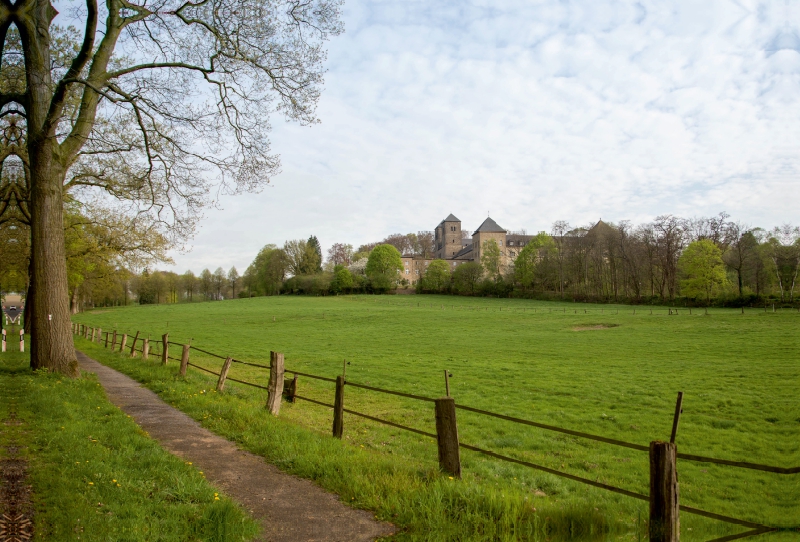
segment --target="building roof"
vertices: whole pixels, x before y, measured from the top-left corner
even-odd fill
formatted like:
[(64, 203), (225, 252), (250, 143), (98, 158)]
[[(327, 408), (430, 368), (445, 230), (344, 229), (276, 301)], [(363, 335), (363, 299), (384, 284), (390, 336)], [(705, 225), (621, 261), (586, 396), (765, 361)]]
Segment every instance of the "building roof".
[(506, 233), (506, 230), (499, 226), (494, 220), (489, 217), (483, 222), (473, 234), (481, 232), (482, 233)]
[(451, 213), (448, 217), (443, 220), (443, 222), (460, 222), (460, 220)]
[(473, 245), (470, 243), (469, 245), (465, 246), (458, 252), (449, 259), (471, 259), (465, 257), (473, 252)]

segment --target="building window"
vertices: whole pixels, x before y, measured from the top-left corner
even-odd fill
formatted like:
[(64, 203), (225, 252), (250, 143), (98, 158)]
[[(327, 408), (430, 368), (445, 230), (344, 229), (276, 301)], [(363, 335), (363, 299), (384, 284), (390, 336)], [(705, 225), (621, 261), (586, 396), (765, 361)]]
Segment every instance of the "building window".
[(419, 270), (415, 270), (415, 274), (418, 275), (419, 275)]
[(512, 256), (512, 258), (516, 256), (515, 252), (514, 251), (510, 251), (509, 254), (511, 258)]
[(499, 246), (503, 247), (501, 246), (503, 246), (503, 242), (501, 239), (499, 242)]

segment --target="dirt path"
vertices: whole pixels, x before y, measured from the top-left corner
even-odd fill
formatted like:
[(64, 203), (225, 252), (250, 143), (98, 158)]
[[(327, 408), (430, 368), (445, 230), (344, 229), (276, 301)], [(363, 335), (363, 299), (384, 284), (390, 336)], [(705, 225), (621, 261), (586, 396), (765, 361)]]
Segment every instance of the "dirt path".
[(321, 489), (311, 482), (283, 473), (260, 457), (238, 449), (235, 444), (205, 429), (190, 417), (165, 403), (153, 392), (140, 386), (136, 381), (78, 352), (78, 359), (82, 370), (96, 373), (110, 401), (121, 408), (168, 451), (192, 463), (204, 472), (207, 479), (241, 504), (264, 526), (264, 539), (273, 542), (343, 542), (370, 541), (393, 532), (392, 525), (377, 522), (369, 512), (351, 509), (339, 501), (337, 496)]

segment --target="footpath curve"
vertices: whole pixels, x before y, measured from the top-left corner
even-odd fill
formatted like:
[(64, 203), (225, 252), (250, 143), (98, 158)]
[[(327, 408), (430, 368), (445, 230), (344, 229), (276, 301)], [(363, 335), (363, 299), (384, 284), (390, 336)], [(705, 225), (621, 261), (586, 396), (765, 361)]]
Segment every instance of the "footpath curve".
[(209, 481), (242, 505), (263, 526), (262, 539), (271, 542), (365, 542), (394, 533), (393, 525), (376, 521), (371, 513), (351, 508), (342, 503), (337, 496), (320, 488), (309, 481), (284, 473), (260, 457), (240, 449), (233, 443), (205, 429), (189, 416), (167, 404), (154, 393), (124, 374), (103, 365), (78, 351), (77, 355), (81, 370), (96, 374), (110, 401), (127, 413), (165, 449), (198, 467)]

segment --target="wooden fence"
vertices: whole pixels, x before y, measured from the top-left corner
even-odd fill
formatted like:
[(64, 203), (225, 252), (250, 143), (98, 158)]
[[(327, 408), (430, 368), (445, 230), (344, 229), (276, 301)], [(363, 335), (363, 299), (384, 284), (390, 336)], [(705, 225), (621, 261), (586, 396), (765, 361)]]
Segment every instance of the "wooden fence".
[[(653, 441), (647, 446), (528, 420), (459, 404), (450, 396), (448, 374), (445, 370), (446, 397), (433, 398), (351, 382), (346, 379), (346, 364), (341, 375), (333, 378), (285, 369), (283, 353), (271, 352), (270, 365), (248, 362), (210, 352), (189, 344), (170, 342), (168, 333), (151, 345), (148, 337), (139, 341), (140, 333), (136, 332), (129, 348), (126, 333), (106, 332), (104, 340), (102, 330), (88, 327), (82, 324), (73, 324), (73, 333), (133, 357), (140, 353), (145, 361), (151, 355), (159, 355), (161, 364), (166, 365), (171, 360), (179, 363), (179, 375), (185, 375), (189, 366), (217, 377), (216, 390), (222, 391), (227, 380), (267, 391), (266, 407), (274, 416), (279, 414), (282, 398), (290, 402), (299, 400), (333, 409), (332, 436), (342, 439), (345, 413), (437, 440), (439, 468), (456, 478), (461, 476), (460, 449), (470, 450), (498, 460), (512, 463), (640, 500), (649, 502), (650, 541), (677, 541), (679, 534), (679, 513), (684, 512), (745, 527), (750, 530), (713, 541), (724, 542), (782, 529), (679, 504), (677, 473), (677, 459), (708, 463), (786, 475), (800, 474), (800, 467), (789, 468), (680, 453), (675, 442), (682, 410), (683, 392), (678, 392), (670, 442)], [(635, 492), (501, 454), (461, 442), (458, 437), (457, 414), (458, 409), (519, 424), (649, 453), (649, 494)], [(434, 403), (435, 434), (345, 408), (345, 386), (427, 402)], [(299, 376), (334, 384), (332, 404), (297, 394)], [(233, 378), (228, 374), (233, 363), (269, 370), (268, 386)], [(192, 350), (223, 361), (219, 372), (192, 363), (189, 356)], [(170, 346), (180, 347), (180, 358), (170, 355)], [(287, 372), (294, 376), (290, 379), (285, 376)]]

